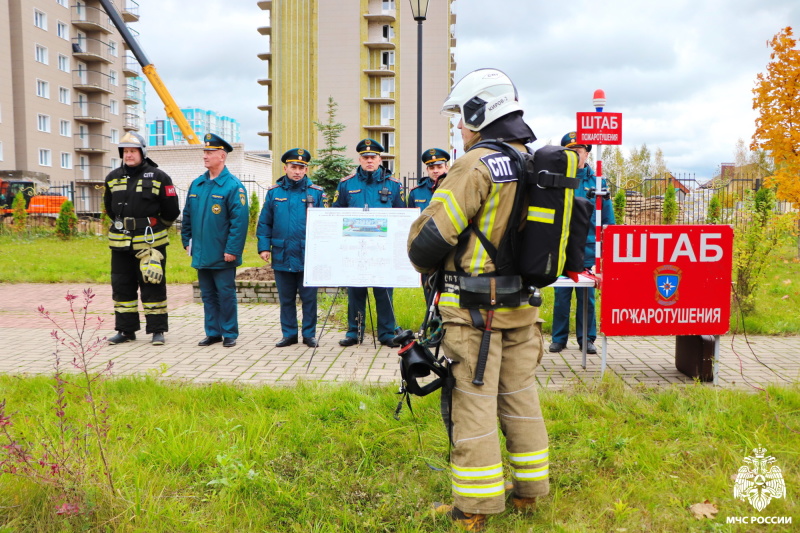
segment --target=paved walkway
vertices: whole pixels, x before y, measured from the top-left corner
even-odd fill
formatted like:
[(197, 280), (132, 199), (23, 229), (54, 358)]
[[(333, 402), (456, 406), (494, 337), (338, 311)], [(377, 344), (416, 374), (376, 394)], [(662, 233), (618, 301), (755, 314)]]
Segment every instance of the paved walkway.
[[(233, 381), (245, 384), (290, 384), (298, 380), (355, 381), (378, 383), (399, 383), (399, 368), (396, 350), (373, 344), (371, 336), (360, 346), (341, 348), (337, 342), (344, 334), (340, 331), (325, 331), (309, 368), (312, 350), (301, 344), (281, 349), (274, 346), (280, 336), (278, 305), (267, 304), (239, 304), (240, 335), (237, 346), (227, 349), (219, 344), (204, 348), (196, 345), (203, 336), (203, 305), (192, 302), (192, 290), (190, 285), (171, 285), (168, 291), (170, 306), (170, 328), (165, 346), (152, 346), (149, 335), (141, 334), (135, 342), (105, 347), (98, 357), (97, 364), (113, 359), (115, 375), (154, 373), (166, 378), (192, 380), (196, 382)], [(10, 374), (39, 374), (52, 372), (54, 342), (51, 337), (52, 323), (39, 315), (37, 309), (41, 304), (65, 329), (71, 318), (65, 297), (68, 290), (80, 297), (74, 301), (76, 308), (83, 305), (83, 290), (90, 287), (95, 296), (89, 307), (90, 314), (104, 319), (101, 335), (113, 336), (113, 309), (110, 286), (71, 284), (4, 284), (0, 285), (0, 372)], [(797, 383), (800, 379), (800, 337), (737, 336), (723, 336), (721, 346), (720, 385), (747, 389), (772, 383)], [(674, 363), (675, 337), (610, 337), (608, 341), (608, 370), (632, 386), (692, 383), (691, 379), (676, 371)], [(546, 353), (537, 375), (542, 387), (560, 389), (582, 381), (596, 380), (600, 375), (600, 355), (589, 357), (586, 371), (581, 368), (581, 353), (572, 339), (569, 348), (558, 354)]]

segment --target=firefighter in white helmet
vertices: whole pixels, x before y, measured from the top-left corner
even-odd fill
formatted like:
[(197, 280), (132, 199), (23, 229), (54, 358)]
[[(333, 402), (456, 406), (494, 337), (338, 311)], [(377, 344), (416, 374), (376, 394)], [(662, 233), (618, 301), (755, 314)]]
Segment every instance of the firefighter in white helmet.
[[(487, 515), (505, 511), (505, 484), (498, 426), (505, 434), (513, 485), (512, 504), (517, 510), (533, 510), (536, 499), (549, 493), (548, 440), (537, 393), (535, 371), (543, 356), (543, 341), (537, 308), (530, 305), (524, 290), (503, 307), (488, 300), (466, 308), (466, 280), (482, 278), (498, 285), (516, 281), (496, 274), (494, 264), (478, 236), (476, 228), (497, 248), (508, 224), (517, 185), (517, 171), (513, 165), (502, 164), (501, 158), (509, 159), (500, 152), (480, 146), (472, 149), (481, 140), (502, 139), (521, 152), (536, 136), (523, 120), (516, 89), (504, 72), (489, 68), (472, 71), (456, 84), (444, 103), (443, 113), (461, 115), (458, 124), (466, 152), (451, 166), (446, 179), (436, 190), (430, 204), (412, 226), (408, 241), (409, 258), (419, 273), (439, 272), (439, 310), (446, 330), (442, 343), (444, 354), (453, 361), (454, 386), (442, 388), (442, 411), (451, 415), (445, 419), (452, 446), (450, 460), (453, 504), (433, 504), (437, 512), (447, 514), (464, 529), (478, 531), (484, 528)], [(477, 379), (481, 342), (487, 338), (489, 343), (482, 380)]]
[(112, 298), (114, 302), (116, 334), (108, 340), (111, 345), (136, 340), (135, 332), (140, 329), (138, 302), (140, 291), (147, 333), (152, 335), (153, 345), (163, 345), (165, 341), (164, 333), (168, 331), (167, 291), (165, 274), (168, 239), (168, 230), (180, 213), (178, 197), (171, 178), (147, 157), (147, 148), (144, 139), (137, 133), (127, 132), (120, 141), (118, 150), (123, 164), (109, 173), (105, 180), (104, 203), (106, 214), (112, 219), (108, 234), (111, 251), (111, 270)]

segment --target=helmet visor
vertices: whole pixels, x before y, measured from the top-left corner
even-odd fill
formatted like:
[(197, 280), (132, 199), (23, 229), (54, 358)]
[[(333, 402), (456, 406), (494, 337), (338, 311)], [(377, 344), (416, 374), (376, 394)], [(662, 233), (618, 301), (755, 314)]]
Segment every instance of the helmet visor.
[(460, 115), (462, 113), (459, 105), (454, 103), (446, 102), (443, 106), (441, 110), (441, 114), (445, 116), (452, 117)]

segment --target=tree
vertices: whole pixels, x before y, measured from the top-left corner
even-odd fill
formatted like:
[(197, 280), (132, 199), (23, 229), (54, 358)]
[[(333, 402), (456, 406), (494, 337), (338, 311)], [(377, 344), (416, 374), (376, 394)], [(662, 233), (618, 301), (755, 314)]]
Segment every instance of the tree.
[(260, 215), (259, 202), (257, 193), (254, 191), (251, 195), (249, 209), (249, 226), (248, 230), (251, 235), (254, 235), (256, 230), (258, 219)]
[(332, 199), (338, 184), (341, 179), (352, 172), (355, 165), (353, 160), (344, 156), (342, 152), (346, 151), (346, 146), (337, 146), (340, 137), (345, 128), (344, 124), (335, 121), (337, 104), (331, 96), (328, 100), (328, 119), (326, 123), (314, 121), (315, 125), (325, 141), (325, 147), (318, 150), (318, 158), (312, 160), (311, 165), (317, 168), (312, 174), (312, 181), (323, 188), (329, 199)]
[(719, 197), (717, 193), (715, 193), (710, 200), (707, 208), (706, 221), (704, 221), (708, 224), (719, 224), (721, 220), (721, 205)]
[(78, 218), (75, 211), (73, 201), (67, 200), (62, 204), (56, 223), (56, 235), (66, 241), (77, 234)]
[(676, 199), (676, 194), (674, 185), (671, 182), (667, 187), (663, 203), (662, 218), (662, 224), (674, 224), (677, 218), (679, 208)]
[(615, 218), (615, 223), (619, 225), (624, 224), (625, 216), (625, 212), (627, 200), (626, 189), (619, 189), (616, 193), (614, 197), (613, 203), (613, 207)]
[(21, 232), (26, 228), (28, 215), (26, 209), (26, 202), (25, 197), (22, 191), (18, 191), (13, 200), (12, 205), (13, 228), (15, 232)]

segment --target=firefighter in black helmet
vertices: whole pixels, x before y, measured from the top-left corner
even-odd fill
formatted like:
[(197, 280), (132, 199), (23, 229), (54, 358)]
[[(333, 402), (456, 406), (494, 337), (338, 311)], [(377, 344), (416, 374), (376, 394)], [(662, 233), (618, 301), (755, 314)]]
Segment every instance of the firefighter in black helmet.
[(178, 197), (171, 178), (148, 157), (145, 140), (137, 133), (127, 132), (120, 141), (118, 150), (123, 164), (109, 173), (105, 180), (104, 204), (106, 212), (112, 221), (108, 234), (111, 252), (111, 270), (112, 298), (114, 302), (116, 334), (108, 340), (111, 345), (136, 340), (135, 332), (140, 329), (138, 302), (140, 291), (146, 326), (146, 333), (152, 334), (152, 344), (163, 345), (165, 341), (164, 334), (168, 329), (167, 297), (165, 272), (169, 229), (180, 213)]

